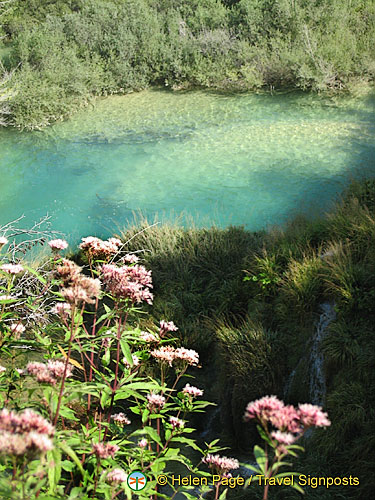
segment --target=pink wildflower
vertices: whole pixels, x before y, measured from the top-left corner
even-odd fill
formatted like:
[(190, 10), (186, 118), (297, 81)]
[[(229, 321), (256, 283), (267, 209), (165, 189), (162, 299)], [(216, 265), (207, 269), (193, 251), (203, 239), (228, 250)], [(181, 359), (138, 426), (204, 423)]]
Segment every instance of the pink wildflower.
[[(132, 357), (133, 365), (134, 367), (138, 366), (140, 362), (139, 357), (133, 354), (132, 353)], [(128, 369), (132, 367), (130, 365), (126, 358), (123, 358), (123, 361), (125, 365)]]
[(163, 337), (165, 333), (170, 332), (177, 331), (178, 329), (178, 328), (172, 321), (168, 322), (161, 320), (160, 322), (160, 326), (159, 333), (161, 337)]
[(54, 314), (61, 316), (63, 318), (67, 318), (69, 315), (71, 311), (71, 305), (68, 303), (63, 302), (60, 302), (56, 303), (51, 312)]
[(0, 412), (0, 431), (4, 431), (12, 433), (22, 434), (34, 431), (43, 434), (50, 436), (54, 435), (55, 429), (47, 420), (45, 420), (42, 416), (30, 409), (27, 409), (20, 413), (17, 413), (3, 408)]
[(140, 261), (139, 257), (134, 254), (126, 254), (123, 258), (124, 261), (130, 264), (134, 264)]
[(48, 244), (52, 250), (52, 251), (57, 252), (60, 250), (64, 250), (68, 247), (68, 243), (65, 240), (61, 239), (56, 239), (48, 242)]
[(27, 443), (24, 435), (18, 434), (14, 434), (7, 431), (1, 431), (0, 436), (0, 454), (20, 456), (25, 454), (27, 451)]
[(94, 443), (92, 449), (98, 458), (105, 459), (110, 457), (114, 458), (115, 453), (120, 449), (117, 445), (110, 443)]
[(176, 349), (171, 346), (162, 346), (158, 349), (154, 350), (150, 352), (151, 356), (155, 358), (158, 362), (165, 362), (169, 364), (169, 366), (172, 366), (172, 362), (174, 361), (176, 357), (175, 355)]
[(138, 445), (140, 448), (144, 448), (146, 447), (148, 443), (147, 439), (144, 438), (142, 439), (139, 441), (138, 440)]
[(284, 407), (284, 403), (275, 396), (266, 396), (262, 398), (249, 403), (246, 408), (244, 418), (245, 422), (251, 419), (267, 420), (277, 411)]
[(36, 432), (30, 432), (27, 436), (27, 438), (29, 442), (28, 447), (32, 446), (39, 450), (41, 452), (45, 452), (49, 451), (54, 448), (51, 440), (47, 435)]
[(68, 259), (63, 259), (61, 265), (57, 267), (56, 271), (60, 276), (63, 280), (65, 285), (70, 282), (77, 281), (75, 280), (79, 279), (80, 273), (82, 268), (80, 267), (72, 261)]
[(103, 257), (105, 258), (112, 255), (117, 253), (122, 243), (119, 239), (114, 238), (110, 238), (108, 241), (104, 241), (96, 237), (85, 237), (87, 238), (82, 238), (82, 242), (79, 247), (84, 251), (88, 252), (90, 254), (95, 258)]
[(95, 299), (100, 297), (100, 282), (98, 279), (94, 279), (85, 277), (80, 277), (68, 287), (63, 289), (61, 292), (61, 294), (65, 299), (68, 302), (76, 305), (81, 302), (91, 303), (95, 303)]
[(8, 274), (15, 275), (19, 274), (24, 271), (24, 269), (22, 265), (16, 264), (4, 264), (0, 266), (0, 270), (7, 273)]
[(21, 323), (12, 323), (9, 328), (10, 328), (11, 332), (18, 336), (20, 335), (26, 330), (23, 324)]
[(181, 360), (186, 362), (190, 365), (194, 366), (198, 365), (199, 361), (199, 356), (198, 354), (195, 350), (189, 349), (182, 347), (176, 349), (176, 359)]
[(106, 474), (106, 481), (109, 483), (123, 483), (127, 481), (128, 476), (123, 469), (117, 468), (116, 468)]
[(149, 289), (152, 288), (151, 271), (147, 271), (143, 266), (126, 266), (120, 267), (110, 264), (104, 264), (101, 269), (102, 271), (102, 279), (106, 286), (109, 292), (117, 298), (128, 299), (133, 303), (140, 303), (144, 301), (152, 305), (153, 296)]
[(147, 397), (148, 404), (147, 406), (149, 410), (153, 412), (156, 411), (160, 410), (164, 405), (166, 401), (164, 396), (155, 394), (154, 393), (150, 393)]
[[(62, 378), (64, 373), (66, 363), (58, 360), (54, 361), (50, 360), (46, 364), (38, 362), (32, 362), (28, 363), (26, 368), (28, 372), (32, 375), (36, 377), (37, 381), (41, 383), (47, 383), (52, 385), (56, 385), (57, 381)], [(71, 377), (73, 373), (73, 368), (71, 364), (68, 364), (66, 374), (66, 378)]]
[(115, 423), (121, 426), (128, 425), (132, 424), (131, 423), (131, 422), (124, 413), (120, 412), (121, 413), (111, 415), (111, 419), (113, 419)]
[(140, 334), (140, 339), (146, 342), (158, 342), (159, 340), (156, 335), (153, 334), (153, 333), (141, 331)]
[(277, 431), (272, 431), (271, 436), (279, 443), (286, 445), (290, 445), (294, 443), (297, 439), (293, 434), (286, 432)]
[(183, 389), (182, 391), (185, 395), (186, 394), (190, 395), (194, 397), (202, 396), (203, 394), (203, 390), (198, 389), (197, 387), (191, 386), (187, 383)]
[(163, 346), (159, 348), (161, 349), (154, 350), (150, 352), (151, 356), (155, 358), (158, 362), (165, 362), (172, 366), (173, 361), (177, 360), (186, 362), (190, 365), (194, 366), (198, 364), (199, 360), (199, 356), (196, 351), (187, 349), (183, 347), (177, 348), (177, 349), (171, 346)]
[(282, 407), (278, 410), (273, 412), (269, 419), (272, 424), (278, 429), (282, 431), (288, 431), (292, 433), (298, 433), (302, 430), (301, 428), (299, 415), (295, 408), (291, 405)]
[(323, 427), (331, 425), (331, 423), (328, 417), (327, 413), (323, 412), (321, 407), (310, 404), (299, 404), (298, 411), (299, 415), (302, 425), (306, 428), (311, 427), (309, 426)]
[(208, 454), (202, 461), (207, 464), (211, 467), (215, 469), (220, 475), (227, 473), (231, 470), (239, 468), (239, 461), (233, 458), (223, 457), (216, 455)]
[(170, 424), (172, 425), (173, 429), (180, 429), (184, 427), (184, 421), (176, 417), (172, 416), (169, 419)]
[(108, 239), (108, 242), (118, 247), (122, 246), (123, 243), (122, 242), (120, 239), (112, 237)]
[(3, 236), (1, 236), (0, 239), (0, 250), (1, 250), (3, 246), (7, 244), (8, 242), (7, 238)]
[(4, 366), (0, 365), (0, 374), (6, 371), (6, 368)]

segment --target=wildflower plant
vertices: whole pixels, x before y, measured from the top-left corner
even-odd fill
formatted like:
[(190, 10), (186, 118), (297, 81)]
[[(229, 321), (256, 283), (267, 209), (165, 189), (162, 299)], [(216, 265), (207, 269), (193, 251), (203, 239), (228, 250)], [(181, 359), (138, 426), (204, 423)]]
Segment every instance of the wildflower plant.
[[(267, 500), (270, 484), (281, 484), (274, 481), (290, 478), (290, 486), (303, 494), (303, 489), (292, 480), (293, 476), (299, 476), (297, 472), (281, 471), (283, 467), (290, 467), (292, 463), (285, 461), (292, 457), (296, 457), (298, 451), (305, 451), (302, 446), (295, 444), (311, 427), (326, 427), (330, 425), (328, 417), (321, 407), (310, 404), (299, 404), (297, 409), (291, 405), (286, 405), (275, 396), (266, 396), (248, 404), (245, 411), (244, 418), (246, 422), (253, 420), (257, 422), (258, 431), (265, 444), (264, 449), (257, 445), (253, 448), (257, 466), (242, 464), (262, 479), (259, 484), (264, 484), (263, 500)], [(247, 481), (247, 486), (251, 483), (251, 479)]]
[[(22, 263), (7, 251), (8, 239), (0, 236), (0, 401), (0, 498), (54, 500), (136, 498), (145, 499), (168, 498), (182, 492), (187, 499), (193, 499), (192, 486), (175, 485), (171, 478), (171, 462), (180, 462), (189, 474), (210, 479), (200, 490), (201, 497), (212, 488), (215, 500), (226, 498), (228, 481), (240, 466), (238, 460), (218, 454), (222, 449), (215, 440), (202, 449), (191, 436), (194, 429), (189, 426), (189, 414), (203, 411), (211, 403), (202, 400), (203, 390), (181, 380), (200, 366), (199, 353), (180, 345), (174, 335), (178, 328), (173, 322), (164, 320), (144, 332), (142, 321), (153, 301), (152, 275), (134, 254), (123, 254), (123, 243), (115, 237), (105, 241), (95, 237), (84, 238), (80, 246), (82, 266), (63, 256), (69, 245), (62, 238), (48, 241), (52, 256), (48, 263), (36, 269)], [(274, 396), (267, 396), (246, 406), (245, 420), (257, 420), (260, 434), (266, 443), (265, 449), (255, 446), (256, 467), (246, 465), (251, 470), (268, 478), (292, 476), (294, 472), (280, 472), (281, 467), (291, 465), (284, 460), (302, 449), (296, 442), (309, 428), (329, 426), (327, 415), (318, 407), (307, 404), (295, 408), (280, 401)], [(141, 470), (147, 477), (145, 488), (134, 493), (128, 485), (129, 474)], [(201, 461), (194, 465), (187, 452), (189, 446), (201, 455)], [(159, 474), (165, 475), (170, 490), (161, 489), (157, 482)], [(268, 499), (268, 484), (262, 497)], [(221, 480), (212, 481), (213, 475)]]
[[(90, 498), (112, 500), (121, 494), (130, 499), (134, 494), (126, 482), (132, 471), (141, 470), (148, 478), (146, 487), (135, 494), (137, 498), (167, 497), (156, 483), (159, 474), (170, 474), (170, 462), (178, 461), (195, 475), (210, 475), (186, 456), (186, 448), (190, 447), (201, 453), (203, 461), (220, 449), (215, 441), (202, 450), (190, 435), (194, 430), (188, 425), (188, 416), (193, 412), (202, 412), (210, 403), (202, 400), (203, 390), (181, 382), (187, 371), (200, 366), (198, 352), (179, 345), (173, 335), (178, 329), (174, 322), (164, 320), (147, 331), (141, 330), (140, 320), (147, 312), (141, 308), (152, 306), (153, 298), (151, 272), (141, 265), (136, 254), (122, 254), (122, 242), (114, 238), (104, 241), (94, 237), (84, 238), (80, 246), (82, 259), (85, 264), (80, 266), (63, 255), (69, 245), (64, 240), (56, 239), (48, 243), (52, 254), (47, 267), (36, 270), (13, 259), (6, 253), (7, 239), (2, 237), (0, 263), (0, 360), (1, 411), (0, 416), (0, 498), (20, 498), (59, 499)], [(27, 322), (19, 312), (21, 295), (23, 310), (47, 309), (49, 319), (48, 323)], [(18, 281), (26, 272), (40, 283), (40, 289), (30, 297), (16, 285)], [(184, 490), (189, 499), (189, 487), (169, 485), (175, 493)]]

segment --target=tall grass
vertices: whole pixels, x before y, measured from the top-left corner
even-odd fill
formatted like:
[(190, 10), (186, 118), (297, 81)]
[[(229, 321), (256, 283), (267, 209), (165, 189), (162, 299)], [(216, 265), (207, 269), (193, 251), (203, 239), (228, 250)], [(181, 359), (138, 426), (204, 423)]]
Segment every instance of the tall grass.
[[(202, 371), (201, 379), (207, 390), (215, 392), (214, 399), (221, 403), (221, 423), (227, 442), (243, 446), (247, 436), (254, 438), (242, 425), (243, 404), (247, 400), (272, 391), (282, 398), (287, 378), (301, 359), (306, 359), (307, 347), (319, 316), (319, 305), (328, 300), (335, 300), (336, 320), (331, 323), (321, 348), (324, 355), (327, 384), (327, 409), (335, 423), (321, 440), (318, 431), (313, 439), (317, 448), (308, 454), (304, 467), (307, 474), (324, 471), (324, 475), (350, 473), (361, 476), (361, 489), (340, 491), (347, 498), (361, 498), (370, 491), (369, 464), (374, 464), (371, 452), (371, 407), (375, 407), (375, 387), (374, 366), (375, 340), (373, 334), (375, 315), (375, 181), (366, 181), (352, 185), (327, 216), (309, 220), (300, 216), (283, 228), (261, 233), (251, 233), (241, 228), (185, 229), (178, 225), (158, 225), (144, 231), (148, 221), (126, 230), (122, 236), (129, 250), (144, 249), (143, 258), (152, 270), (156, 290), (155, 313), (181, 325), (180, 335), (184, 343), (201, 351), (206, 370)], [(308, 380), (294, 380), (296, 398), (308, 399)]]

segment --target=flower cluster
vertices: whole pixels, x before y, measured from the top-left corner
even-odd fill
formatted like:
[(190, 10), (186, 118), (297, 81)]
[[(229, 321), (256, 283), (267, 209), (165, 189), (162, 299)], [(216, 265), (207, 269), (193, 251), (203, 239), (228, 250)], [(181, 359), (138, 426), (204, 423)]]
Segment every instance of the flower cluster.
[(120, 426), (129, 425), (131, 424), (131, 422), (126, 415), (122, 412), (119, 412), (121, 413), (111, 415), (111, 419), (113, 419), (116, 424)]
[(262, 424), (269, 422), (281, 432), (275, 434), (274, 438), (278, 440), (276, 436), (281, 437), (280, 444), (291, 438), (285, 436), (285, 433), (289, 433), (301, 435), (311, 426), (322, 427), (329, 426), (330, 422), (328, 419), (327, 414), (323, 412), (321, 407), (309, 404), (300, 404), (297, 409), (291, 405), (286, 405), (275, 396), (267, 396), (249, 403), (247, 406), (244, 417), (245, 421), (253, 419), (258, 419)]
[(56, 303), (51, 312), (60, 316), (63, 318), (67, 318), (69, 315), (71, 311), (71, 305), (68, 303), (63, 302), (59, 302), (57, 303)]
[(0, 238), (0, 251), (3, 247), (3, 246), (7, 244), (8, 243), (8, 239), (6, 237), (2, 236)]
[(61, 293), (65, 300), (71, 304), (75, 304), (76, 305), (81, 302), (94, 303), (96, 298), (100, 296), (101, 287), (100, 282), (98, 279), (89, 278), (81, 274), (81, 268), (71, 261), (67, 259), (63, 259), (62, 265), (57, 267), (57, 272), (63, 280), (64, 286)]
[(178, 329), (178, 328), (172, 321), (168, 322), (164, 321), (166, 320), (161, 320), (160, 323), (159, 333), (161, 337), (163, 337), (165, 333), (170, 332), (177, 331)]
[(191, 385), (187, 383), (183, 389), (182, 392), (185, 394), (190, 395), (194, 397), (202, 396), (203, 394), (203, 390), (193, 386), (189, 386)]
[[(64, 373), (65, 367), (65, 363), (61, 361), (55, 360), (56, 361), (50, 360), (46, 364), (39, 362), (32, 362), (28, 363), (26, 368), (29, 374), (35, 376), (38, 382), (51, 384), (52, 385), (56, 385), (57, 381), (62, 378)], [(73, 367), (68, 363), (66, 375), (66, 378), (72, 376)]]
[(159, 340), (157, 336), (155, 334), (148, 332), (141, 331), (139, 336), (141, 340), (145, 341), (146, 342), (158, 342)]
[[(139, 357), (134, 354), (132, 354), (132, 358), (133, 366), (138, 366), (140, 362)], [(124, 363), (127, 368), (131, 368), (130, 364), (124, 356), (123, 361)]]
[(64, 250), (68, 247), (68, 243), (65, 240), (61, 239), (56, 239), (48, 242), (48, 244), (52, 250), (52, 251), (57, 252), (60, 250)]
[(170, 346), (163, 346), (158, 349), (154, 350), (150, 352), (151, 356), (155, 358), (158, 362), (165, 362), (172, 366), (173, 361), (181, 361), (185, 362), (189, 365), (194, 366), (198, 365), (199, 361), (199, 355), (195, 350), (187, 349), (183, 347), (177, 348)]
[(173, 429), (180, 429), (184, 427), (184, 421), (176, 417), (172, 416), (169, 419), (169, 423), (172, 425)]
[(138, 446), (143, 449), (144, 448), (146, 447), (148, 443), (147, 439), (144, 438), (139, 441), (138, 442)]
[(271, 437), (277, 441), (278, 443), (286, 445), (290, 445), (294, 443), (295, 442), (297, 438), (292, 434), (287, 432), (276, 431), (272, 431), (271, 433)]
[(11, 323), (9, 327), (11, 331), (15, 336), (17, 338), (19, 338), (20, 335), (25, 332), (26, 328), (25, 327), (22, 323)]
[(144, 301), (152, 305), (153, 296), (149, 289), (152, 287), (151, 271), (147, 271), (144, 266), (137, 265), (131, 266), (127, 266), (127, 265), (120, 267), (110, 264), (104, 264), (101, 269), (102, 273), (102, 279), (110, 293), (114, 296), (121, 299), (128, 299), (133, 303), (140, 303)]
[(106, 459), (110, 457), (114, 458), (115, 453), (120, 449), (117, 445), (110, 443), (106, 443), (100, 442), (102, 443), (94, 443), (92, 447), (93, 452), (97, 457), (102, 459)]
[(0, 270), (1, 270), (6, 273), (11, 275), (15, 275), (19, 274), (24, 271), (24, 269), (22, 265), (18, 264), (12, 264), (8, 263), (10, 264), (4, 264), (0, 266)]
[(106, 474), (106, 481), (111, 484), (112, 483), (122, 483), (127, 481), (128, 476), (123, 469), (117, 468), (116, 468)]
[(212, 468), (220, 475), (224, 475), (230, 471), (239, 468), (239, 463), (236, 459), (223, 456), (208, 454), (202, 461), (207, 464)]
[(138, 262), (139, 262), (139, 257), (134, 254), (126, 254), (123, 258), (124, 261), (130, 264), (134, 264)]
[(4, 409), (0, 411), (0, 453), (10, 455), (20, 456), (26, 454), (35, 454), (47, 452), (54, 447), (50, 438), (54, 435), (55, 429), (51, 424), (40, 415), (32, 410), (28, 409), (20, 413)]
[(149, 410), (153, 412), (156, 411), (160, 410), (164, 405), (166, 401), (164, 396), (152, 393), (147, 396), (148, 405), (147, 406)]
[(82, 243), (78, 247), (89, 254), (94, 258), (105, 258), (112, 255), (116, 254), (119, 250), (122, 245), (122, 241), (116, 238), (111, 238), (106, 241), (101, 240), (100, 238), (90, 236), (82, 239)]

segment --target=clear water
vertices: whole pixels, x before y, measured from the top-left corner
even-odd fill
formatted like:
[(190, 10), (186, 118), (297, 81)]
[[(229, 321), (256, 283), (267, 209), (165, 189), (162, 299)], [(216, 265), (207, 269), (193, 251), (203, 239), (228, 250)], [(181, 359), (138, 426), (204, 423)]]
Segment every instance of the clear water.
[(25, 213), (26, 221), (37, 220), (47, 213), (52, 216), (54, 229), (62, 230), (71, 241), (88, 234), (104, 236), (124, 227), (139, 211), (151, 221), (156, 214), (162, 219), (172, 218), (182, 212), (193, 217), (197, 225), (216, 225), (241, 224), (253, 230), (280, 223), (297, 213), (314, 214), (325, 210), (351, 178), (375, 174), (375, 97), (371, 95), (356, 99), (342, 98), (334, 100), (304, 94), (272, 95), (221, 95), (205, 92), (173, 93), (156, 89), (120, 97), (112, 97), (98, 101), (69, 120), (55, 125), (44, 131), (28, 133), (9, 130), (0, 130), (0, 225)]

